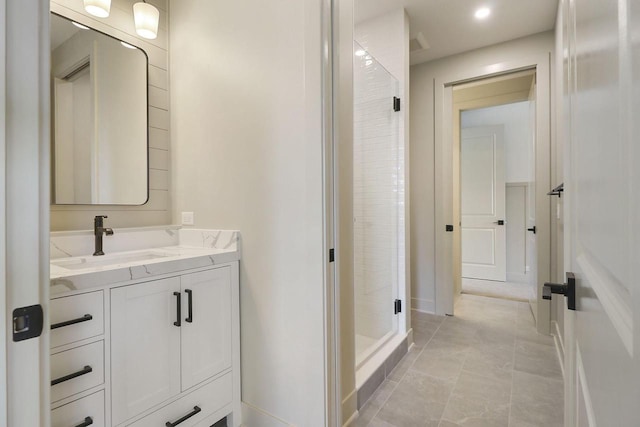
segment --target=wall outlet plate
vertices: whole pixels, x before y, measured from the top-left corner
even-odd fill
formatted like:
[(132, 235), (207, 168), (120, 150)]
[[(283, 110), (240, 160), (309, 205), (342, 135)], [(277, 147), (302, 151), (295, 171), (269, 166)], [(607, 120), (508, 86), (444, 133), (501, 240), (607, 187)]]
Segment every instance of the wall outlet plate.
[(182, 225), (194, 225), (194, 213), (192, 212), (182, 212), (181, 215), (181, 221)]

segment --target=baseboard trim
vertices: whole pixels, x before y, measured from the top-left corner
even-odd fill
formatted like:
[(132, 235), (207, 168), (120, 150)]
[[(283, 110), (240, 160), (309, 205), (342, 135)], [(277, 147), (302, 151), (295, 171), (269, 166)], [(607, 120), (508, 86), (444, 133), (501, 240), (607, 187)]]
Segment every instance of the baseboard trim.
[(414, 346), (414, 333), (413, 328), (411, 328), (407, 331), (407, 335), (408, 351), (410, 351)]
[(411, 298), (411, 309), (422, 312), (429, 313), (435, 313), (435, 301), (431, 300), (415, 298)]
[(243, 427), (293, 427), (293, 425), (283, 420), (278, 417), (252, 405), (242, 402), (242, 407)]
[[(358, 411), (357, 408), (357, 390), (354, 386), (354, 389), (343, 399), (341, 404), (342, 410), (342, 415), (343, 425), (347, 425), (357, 418)], [(349, 418), (345, 421), (345, 417)]]
[(347, 427), (349, 426), (358, 419), (359, 415), (359, 411), (356, 410), (351, 416), (343, 425), (343, 427)]

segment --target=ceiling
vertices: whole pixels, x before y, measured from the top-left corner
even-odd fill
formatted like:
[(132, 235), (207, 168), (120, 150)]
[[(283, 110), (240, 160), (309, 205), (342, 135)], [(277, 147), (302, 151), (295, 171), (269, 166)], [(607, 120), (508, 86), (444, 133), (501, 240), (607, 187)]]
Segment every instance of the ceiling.
[[(414, 39), (421, 32), (430, 48), (411, 52), (411, 65), (417, 64), (490, 45), (553, 29), (557, 11), (558, 0), (355, 0), (355, 20), (356, 24), (401, 7), (406, 9), (410, 22), (410, 38)], [(474, 18), (474, 11), (482, 6), (489, 7), (492, 13), (487, 19), (480, 21)]]

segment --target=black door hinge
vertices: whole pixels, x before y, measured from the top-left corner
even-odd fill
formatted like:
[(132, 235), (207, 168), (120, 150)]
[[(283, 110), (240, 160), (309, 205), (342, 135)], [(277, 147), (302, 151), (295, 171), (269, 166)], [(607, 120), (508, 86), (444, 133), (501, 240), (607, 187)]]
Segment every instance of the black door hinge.
[(334, 262), (335, 260), (335, 251), (332, 247), (329, 251), (329, 262)]
[(394, 302), (394, 314), (397, 314), (402, 312), (402, 302), (400, 299), (396, 299)]
[(401, 111), (401, 101), (399, 97), (395, 97), (394, 95), (393, 100), (393, 108), (395, 112), (397, 112)]
[(13, 310), (13, 341), (16, 342), (38, 337), (42, 334), (44, 319), (42, 305), (33, 305), (31, 306), (17, 308)]

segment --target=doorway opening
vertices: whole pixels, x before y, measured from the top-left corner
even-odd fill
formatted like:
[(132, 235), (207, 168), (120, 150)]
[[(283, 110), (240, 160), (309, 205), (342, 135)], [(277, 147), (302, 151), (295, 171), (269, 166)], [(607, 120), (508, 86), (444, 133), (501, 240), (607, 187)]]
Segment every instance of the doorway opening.
[(537, 276), (536, 272), (535, 183), (536, 73), (531, 69), (453, 86), (454, 186), (454, 223), (460, 224), (454, 231), (454, 283), (456, 296), (464, 293), (524, 301), (535, 301)]

